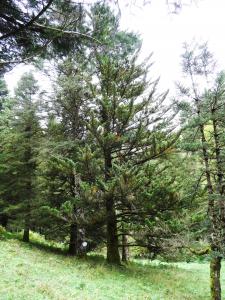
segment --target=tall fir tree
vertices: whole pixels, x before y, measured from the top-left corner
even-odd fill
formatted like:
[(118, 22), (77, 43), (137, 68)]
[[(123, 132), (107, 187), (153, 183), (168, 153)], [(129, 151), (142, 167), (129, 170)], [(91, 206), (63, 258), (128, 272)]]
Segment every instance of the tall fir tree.
[(116, 190), (118, 183), (118, 172), (120, 168), (132, 173), (132, 168), (137, 179), (150, 160), (163, 156), (177, 138), (176, 134), (168, 135), (165, 129), (167, 125), (166, 114), (168, 107), (162, 105), (167, 93), (156, 94), (157, 82), (150, 82), (147, 77), (148, 72), (151, 65), (147, 60), (141, 64), (137, 62), (140, 45), (138, 37), (132, 33), (123, 32), (119, 28), (119, 20), (106, 5), (97, 4), (93, 7), (91, 20), (95, 37), (102, 42), (102, 46), (96, 47), (90, 54), (91, 60), (92, 79), (87, 82), (89, 93), (89, 116), (87, 126), (90, 135), (100, 152), (103, 174), (98, 188), (102, 191), (105, 204), (107, 237), (107, 261), (111, 263), (120, 264), (118, 233), (118, 200)]
[(6, 209), (10, 214), (12, 218), (16, 218), (18, 220), (19, 217), (23, 219), (23, 224), (19, 224), (24, 227), (23, 241), (29, 241), (29, 231), (32, 225), (32, 215), (37, 204), (35, 200), (35, 184), (37, 161), (37, 156), (40, 139), (42, 134), (37, 109), (37, 105), (35, 97), (38, 92), (37, 82), (31, 72), (23, 75), (15, 91), (15, 98), (13, 102), (12, 113), (11, 118), (8, 125), (2, 133), (3, 137), (2, 146), (3, 158), (1, 172), (1, 197), (8, 203), (8, 207)]

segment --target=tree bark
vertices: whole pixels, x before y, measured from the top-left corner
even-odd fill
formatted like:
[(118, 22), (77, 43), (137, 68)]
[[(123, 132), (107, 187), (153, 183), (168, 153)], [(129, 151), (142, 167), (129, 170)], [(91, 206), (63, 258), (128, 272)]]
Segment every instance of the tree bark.
[(117, 220), (114, 205), (114, 201), (112, 197), (110, 197), (106, 199), (107, 227), (107, 262), (111, 264), (120, 264), (120, 258), (118, 244), (117, 225)]
[(30, 233), (30, 217), (28, 214), (25, 219), (25, 223), (23, 235), (23, 241), (25, 242), (29, 242), (30, 238), (29, 231)]
[(5, 214), (1, 214), (0, 217), (0, 223), (2, 227), (6, 228), (8, 223), (8, 216)]
[[(200, 130), (201, 130), (202, 142), (202, 147), (203, 155), (205, 166), (205, 170), (207, 182), (207, 187), (209, 196), (208, 207), (208, 214), (211, 224), (211, 242), (210, 240), (212, 250), (217, 243), (218, 245), (218, 236), (220, 232), (220, 225), (222, 224), (218, 224), (217, 220), (215, 203), (213, 198), (212, 195), (214, 194), (211, 177), (209, 166), (208, 152), (206, 148), (206, 140), (204, 132), (204, 127), (205, 126), (201, 125)], [(221, 262), (221, 258), (219, 257), (212, 257), (210, 263), (210, 279), (211, 295), (211, 299), (214, 300), (221, 300), (221, 289), (220, 276)]]
[[(114, 196), (112, 195), (106, 195), (106, 214), (107, 236), (107, 262), (111, 264), (115, 264), (120, 265), (120, 257), (118, 244), (117, 225), (117, 219), (114, 202)], [(112, 161), (111, 152), (107, 149), (104, 154), (105, 158), (105, 181), (107, 182), (111, 177), (110, 173), (111, 171), (112, 165)]]
[[(218, 202), (219, 206), (220, 222), (220, 234), (222, 235), (220, 243), (223, 244), (225, 240), (224, 238), (225, 212), (224, 194), (223, 173), (223, 169), (222, 167), (223, 163), (221, 155), (221, 152), (219, 138), (219, 132), (217, 124), (217, 120), (215, 115), (215, 111), (216, 110), (212, 109), (213, 123), (213, 132), (215, 147), (216, 160), (217, 172), (217, 191), (220, 196), (220, 198)], [(213, 257), (212, 259), (211, 257), (210, 268), (211, 290), (211, 296), (212, 300), (220, 300), (221, 298), (221, 286), (220, 279), (221, 261), (221, 257)], [(214, 105), (217, 106), (217, 100)]]
[[(210, 220), (211, 226), (211, 239), (210, 243), (211, 245), (211, 249), (214, 250), (219, 241), (218, 242), (218, 237), (220, 234), (221, 224), (218, 224), (216, 210), (218, 209), (215, 206), (214, 198), (212, 197), (214, 193), (209, 164), (209, 157), (207, 148), (206, 143), (206, 139), (204, 129), (204, 125), (200, 123), (200, 128), (202, 147), (203, 158), (205, 166), (205, 171), (207, 183), (207, 188), (209, 197), (208, 204), (208, 215)], [(213, 300), (221, 300), (221, 286), (220, 279), (221, 261), (221, 257), (212, 257), (210, 263), (210, 276), (211, 298)], [(196, 102), (198, 117), (201, 117), (201, 113), (200, 108), (198, 101)], [(217, 163), (218, 163), (218, 149), (216, 149), (216, 153)], [(220, 173), (218, 169), (218, 178), (220, 183)], [(215, 123), (214, 126), (214, 139), (216, 134), (215, 129)], [(215, 143), (217, 142), (215, 138)]]
[(28, 124), (25, 129), (26, 136), (27, 140), (27, 145), (25, 149), (24, 155), (24, 159), (25, 165), (26, 166), (24, 174), (28, 179), (25, 190), (27, 199), (26, 200), (27, 207), (26, 208), (25, 223), (24, 227), (23, 240), (25, 242), (29, 242), (30, 238), (30, 234), (31, 220), (31, 201), (33, 196), (32, 179), (33, 174), (34, 176), (35, 169), (35, 165), (33, 161), (32, 160), (33, 156), (32, 155), (31, 143), (32, 131), (32, 125)]
[(127, 235), (123, 234), (125, 235), (122, 235), (122, 261), (126, 263), (127, 261), (128, 263), (129, 257), (129, 248), (127, 247), (128, 241)]
[(210, 263), (210, 279), (211, 295), (211, 299), (214, 300), (221, 300), (221, 290), (220, 279), (221, 261), (221, 257), (217, 257), (219, 256), (215, 257), (212, 257)]
[(70, 240), (68, 252), (70, 254), (68, 255), (75, 256), (78, 254), (78, 227), (76, 223), (72, 223), (70, 226)]
[[(225, 227), (225, 210), (224, 191), (225, 193), (224, 187), (223, 176), (224, 178), (223, 165), (223, 159), (222, 159), (220, 143), (219, 136), (219, 131), (215, 114), (215, 110), (212, 110), (213, 122), (213, 131), (215, 147), (216, 160), (217, 172), (217, 189), (219, 196), (220, 194), (219, 204), (220, 212), (221, 232), (223, 236), (222, 239), (224, 244), (225, 240), (225, 231), (224, 233)], [(217, 103), (214, 104), (217, 105)]]
[[(202, 150), (204, 164), (205, 168), (205, 172), (207, 183), (207, 189), (209, 198), (208, 201), (208, 215), (210, 222), (211, 231), (210, 240), (210, 246), (212, 251), (212, 255), (220, 250), (218, 246), (221, 231), (221, 215), (218, 215), (218, 211), (221, 214), (218, 210), (218, 205), (217, 201), (214, 201), (214, 195), (215, 195), (210, 167), (209, 150), (208, 152), (207, 141), (205, 135), (205, 131), (204, 122), (201, 121), (202, 115), (202, 108), (196, 87), (193, 76), (192, 64), (190, 62), (189, 67), (189, 74), (191, 78), (192, 86), (194, 94), (194, 98), (197, 111), (197, 116), (199, 117), (200, 123), (199, 127), (201, 136)], [(211, 297), (212, 300), (221, 300), (220, 270), (221, 268), (221, 257), (217, 256), (212, 257), (210, 263), (210, 275)], [(218, 141), (218, 135), (215, 120), (215, 118), (213, 124), (214, 134), (214, 139), (216, 147), (217, 173), (219, 186), (222, 178), (221, 175), (220, 164), (217, 163), (220, 161), (220, 151)], [(222, 204), (222, 210), (224, 209), (223, 202)], [(207, 80), (207, 74), (205, 74), (206, 78)], [(212, 114), (215, 111), (211, 111)], [(219, 223), (217, 222), (220, 218)]]

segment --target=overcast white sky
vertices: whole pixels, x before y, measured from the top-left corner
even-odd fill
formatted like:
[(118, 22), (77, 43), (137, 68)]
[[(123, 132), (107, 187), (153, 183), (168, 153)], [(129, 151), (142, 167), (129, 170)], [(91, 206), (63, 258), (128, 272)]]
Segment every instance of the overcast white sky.
[[(143, 56), (146, 56), (153, 51), (153, 56), (154, 66), (152, 70), (153, 77), (161, 76), (161, 83), (164, 87), (173, 90), (175, 80), (180, 80), (181, 76), (180, 57), (182, 53), (182, 46), (184, 42), (190, 42), (194, 39), (199, 42), (203, 42), (208, 41), (210, 50), (215, 54), (215, 57), (218, 61), (220, 69), (225, 69), (225, 35), (224, 31), (225, 27), (225, 0), (199, 0), (191, 5), (183, 7), (182, 11), (178, 14), (169, 14), (167, 5), (165, 5), (166, 0), (152, 0), (152, 3), (140, 8), (136, 7), (129, 8), (122, 5), (123, 1), (120, 2), (122, 11), (121, 28), (131, 30), (141, 34), (143, 41)], [(15, 87), (16, 83), (25, 69), (18, 66), (6, 76), (7, 83), (11, 91)]]

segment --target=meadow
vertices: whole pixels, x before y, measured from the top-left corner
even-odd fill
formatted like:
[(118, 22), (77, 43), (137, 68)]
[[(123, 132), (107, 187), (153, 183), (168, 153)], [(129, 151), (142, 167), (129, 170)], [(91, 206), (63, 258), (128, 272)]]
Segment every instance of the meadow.
[[(158, 261), (138, 260), (131, 262), (126, 266), (116, 267), (112, 267), (106, 264), (104, 258), (96, 255), (92, 255), (82, 259), (74, 258), (67, 256), (62, 249), (54, 247), (50, 245), (38, 243), (33, 239), (29, 245), (9, 235), (0, 240), (0, 300), (7, 300), (79, 300), (114, 300), (118, 299), (129, 300), (145, 299), (152, 300), (205, 300), (209, 299), (209, 267), (207, 262), (199, 263), (195, 262), (165, 263)], [(225, 275), (222, 271), (222, 284), (225, 280)]]

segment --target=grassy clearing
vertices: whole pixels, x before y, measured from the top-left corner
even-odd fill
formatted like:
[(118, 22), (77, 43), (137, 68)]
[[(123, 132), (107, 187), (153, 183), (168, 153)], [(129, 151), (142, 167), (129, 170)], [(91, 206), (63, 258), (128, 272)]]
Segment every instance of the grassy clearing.
[[(205, 263), (200, 264), (196, 263), (188, 263), (166, 264), (158, 262), (146, 263), (146, 261), (139, 263), (135, 262), (126, 267), (116, 268), (107, 266), (102, 258), (98, 257), (91, 257), (87, 259), (75, 259), (61, 254), (51, 253), (48, 251), (39, 249), (36, 245), (28, 245), (17, 240), (7, 238), (0, 241), (0, 300), (45, 300), (49, 299), (60, 300), (70, 300), (78, 299), (82, 300), (121, 299), (144, 300), (142, 299), (161, 300), (205, 300), (209, 299), (208, 272), (208, 265)], [(222, 283), (225, 278), (223, 273)]]

